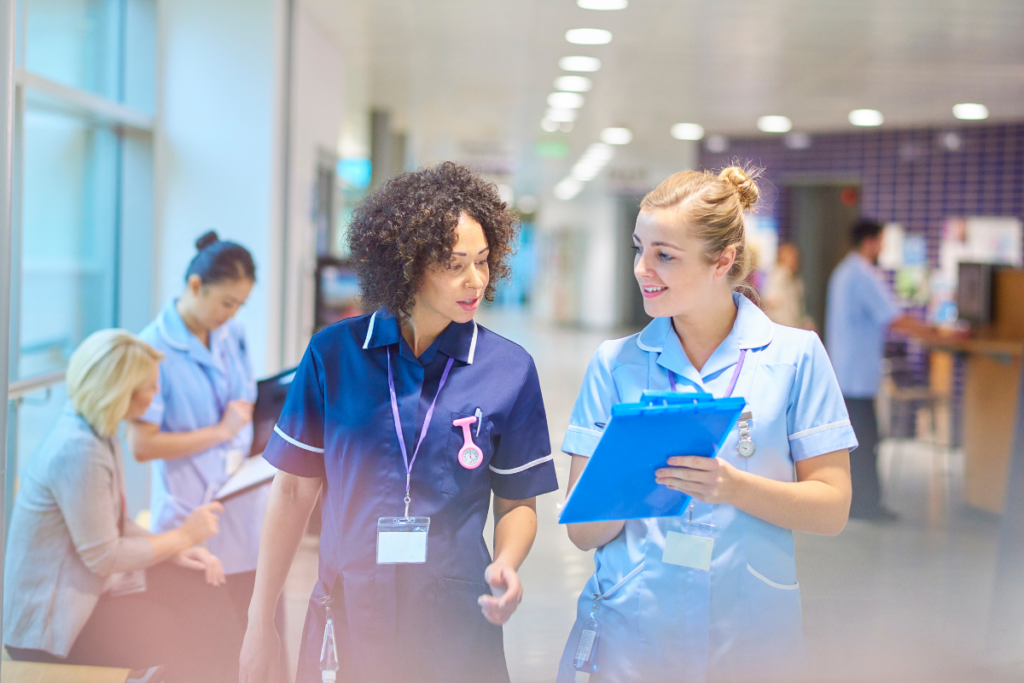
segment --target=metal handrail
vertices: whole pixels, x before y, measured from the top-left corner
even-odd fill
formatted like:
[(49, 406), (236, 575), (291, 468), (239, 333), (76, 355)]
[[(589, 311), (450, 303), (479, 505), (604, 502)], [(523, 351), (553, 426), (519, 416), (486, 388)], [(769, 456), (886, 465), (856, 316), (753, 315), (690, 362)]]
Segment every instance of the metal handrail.
[(8, 385), (8, 401), (16, 400), (36, 392), (50, 388), (65, 381), (65, 371), (57, 372), (38, 376), (14, 382)]

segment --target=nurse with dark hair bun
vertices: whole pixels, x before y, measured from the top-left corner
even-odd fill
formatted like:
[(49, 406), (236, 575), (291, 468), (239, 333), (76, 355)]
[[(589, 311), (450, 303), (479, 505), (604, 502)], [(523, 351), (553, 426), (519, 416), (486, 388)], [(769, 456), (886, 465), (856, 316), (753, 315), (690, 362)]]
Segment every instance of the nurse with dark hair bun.
[[(253, 289), (257, 272), (251, 255), (244, 246), (220, 239), (212, 230), (196, 240), (196, 252), (185, 273), (185, 289), (179, 297), (168, 303), (140, 336), (167, 357), (160, 367), (160, 389), (147, 412), (130, 426), (129, 435), (131, 449), (138, 462), (152, 462), (151, 529), (155, 534), (177, 527), (194, 510), (206, 503), (248, 454), (253, 440), (252, 416), (256, 389), (243, 327), (234, 317)], [(226, 501), (219, 534), (208, 541), (208, 549), (222, 560), (233, 602), (243, 624), (252, 593), (260, 533), (269, 491), (265, 486)]]

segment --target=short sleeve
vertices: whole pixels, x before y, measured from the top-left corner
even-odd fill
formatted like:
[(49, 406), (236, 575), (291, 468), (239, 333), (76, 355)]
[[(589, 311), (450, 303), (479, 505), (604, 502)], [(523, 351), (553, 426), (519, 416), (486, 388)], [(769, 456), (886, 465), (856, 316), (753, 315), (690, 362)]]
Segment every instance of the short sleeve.
[(506, 421), (490, 464), (492, 489), (496, 496), (509, 500), (521, 500), (557, 490), (558, 486), (551, 449), (547, 420), (537, 372), (534, 362), (530, 359), (529, 368), (522, 386)]
[(165, 409), (165, 403), (164, 392), (168, 390), (168, 385), (165, 374), (164, 363), (159, 364), (159, 390), (154, 395), (149, 407), (140, 419), (140, 421), (154, 424), (160, 426), (163, 424), (163, 420)]
[(323, 369), (311, 343), (308, 347), (297, 369), (280, 416), (263, 455), (266, 460), (282, 471), (302, 477), (315, 478), (325, 476), (324, 457), (324, 408)]
[(806, 333), (807, 342), (797, 368), (795, 381), (790, 394), (787, 415), (787, 425), (792, 456), (795, 462), (844, 449), (854, 450), (858, 445), (838, 382), (825, 350), (818, 336), (812, 333)]
[(600, 441), (604, 428), (610, 419), (612, 406), (619, 401), (610, 366), (602, 345), (591, 359), (570, 419), (570, 423), (561, 450), (568, 454), (590, 457)]

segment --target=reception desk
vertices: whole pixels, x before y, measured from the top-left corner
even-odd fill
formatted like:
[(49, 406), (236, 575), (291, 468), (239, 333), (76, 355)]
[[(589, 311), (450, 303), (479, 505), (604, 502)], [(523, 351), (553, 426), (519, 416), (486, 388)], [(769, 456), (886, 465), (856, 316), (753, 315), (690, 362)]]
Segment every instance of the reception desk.
[(965, 362), (961, 417), (965, 465), (964, 500), (968, 505), (1001, 514), (1004, 505), (1020, 383), (1021, 361), (1024, 350), (1024, 270), (1006, 270), (996, 273), (993, 284), (992, 323), (976, 331), (974, 339), (929, 345), (934, 349), (951, 352), (963, 358)]

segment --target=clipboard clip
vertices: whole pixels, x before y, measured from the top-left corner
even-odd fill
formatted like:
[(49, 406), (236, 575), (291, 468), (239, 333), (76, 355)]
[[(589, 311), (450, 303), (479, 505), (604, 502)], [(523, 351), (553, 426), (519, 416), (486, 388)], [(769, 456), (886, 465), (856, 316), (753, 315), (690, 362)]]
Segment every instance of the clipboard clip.
[(649, 391), (644, 391), (641, 396), (640, 403), (652, 406), (692, 405), (691, 404), (714, 401), (714, 397), (710, 393), (698, 392)]

